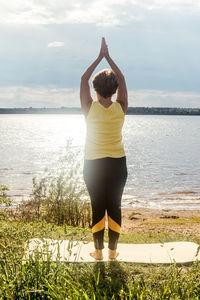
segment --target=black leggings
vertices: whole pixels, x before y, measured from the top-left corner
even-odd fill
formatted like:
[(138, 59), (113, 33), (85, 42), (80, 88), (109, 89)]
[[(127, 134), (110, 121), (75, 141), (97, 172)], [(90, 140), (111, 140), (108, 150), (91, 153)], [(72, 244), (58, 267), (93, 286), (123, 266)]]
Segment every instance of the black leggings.
[(126, 156), (119, 158), (115, 158), (107, 157), (98, 159), (90, 160), (84, 160), (83, 177), (89, 193), (91, 201), (92, 209), (92, 231), (94, 240), (94, 244), (96, 249), (103, 249), (104, 247), (105, 214), (105, 211), (107, 211), (108, 219), (108, 235), (109, 239), (108, 248), (112, 250), (116, 250), (121, 227), (121, 200), (128, 173), (127, 172), (126, 160)]

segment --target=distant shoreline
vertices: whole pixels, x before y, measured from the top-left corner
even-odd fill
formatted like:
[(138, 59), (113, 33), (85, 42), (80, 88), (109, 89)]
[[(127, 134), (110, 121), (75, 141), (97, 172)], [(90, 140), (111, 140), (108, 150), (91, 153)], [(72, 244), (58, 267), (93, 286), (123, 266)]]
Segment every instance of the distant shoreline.
[[(188, 115), (199, 116), (200, 114), (200, 108), (181, 108), (161, 107), (129, 107), (126, 113), (128, 115)], [(82, 114), (81, 108), (75, 107), (71, 107), (49, 108), (35, 108), (29, 107), (27, 108), (0, 108), (0, 114)]]

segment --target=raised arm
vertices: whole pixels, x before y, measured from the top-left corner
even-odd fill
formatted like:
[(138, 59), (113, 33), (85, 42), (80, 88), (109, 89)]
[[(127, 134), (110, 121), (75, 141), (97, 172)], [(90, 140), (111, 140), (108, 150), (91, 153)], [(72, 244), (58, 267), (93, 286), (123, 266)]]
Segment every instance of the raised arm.
[(117, 92), (117, 97), (116, 101), (120, 103), (124, 112), (125, 113), (126, 113), (128, 106), (128, 96), (126, 84), (124, 76), (118, 67), (115, 63), (111, 58), (108, 51), (108, 47), (107, 46), (104, 37), (102, 42), (103, 46), (103, 50), (104, 56), (115, 74), (117, 78), (118, 84), (119, 84)]
[(103, 48), (101, 43), (101, 49), (98, 57), (89, 67), (82, 76), (81, 78), (80, 91), (80, 96), (81, 106), (82, 110), (85, 115), (88, 113), (90, 107), (93, 100), (90, 93), (89, 80), (93, 72), (97, 66), (103, 58)]

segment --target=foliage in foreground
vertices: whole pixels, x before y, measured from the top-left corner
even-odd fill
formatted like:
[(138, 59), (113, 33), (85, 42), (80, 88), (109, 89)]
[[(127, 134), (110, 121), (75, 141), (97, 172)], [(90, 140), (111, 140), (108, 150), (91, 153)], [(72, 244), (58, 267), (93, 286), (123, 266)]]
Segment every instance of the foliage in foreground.
[(188, 267), (173, 265), (169, 266), (153, 265), (146, 267), (138, 264), (112, 262), (88, 264), (84, 263), (62, 263), (58, 261), (52, 262), (49, 257), (47, 261), (42, 261), (39, 256), (34, 259), (30, 258), (29, 262), (23, 263), (24, 249), (24, 242), (33, 237), (52, 237), (52, 233), (58, 238), (69, 238), (74, 239), (79, 230), (81, 236), (86, 238), (87, 230), (79, 228), (63, 226), (58, 226), (42, 222), (35, 223), (9, 222), (0, 222), (0, 299), (182, 299), (199, 299), (200, 291), (200, 267), (199, 263), (194, 263)]
[(13, 203), (12, 202), (9, 198), (8, 200), (7, 193), (8, 189), (9, 191), (9, 187), (5, 185), (0, 185), (0, 205), (4, 205), (9, 206)]
[(80, 162), (78, 159), (78, 152), (73, 149), (71, 140), (68, 140), (66, 147), (66, 155), (61, 156), (55, 169), (40, 179), (33, 178), (33, 190), (30, 199), (27, 200), (18, 205), (17, 209), (9, 210), (9, 215), (18, 220), (24, 220), (29, 221), (38, 220), (43, 220), (59, 225), (64, 224), (74, 226), (80, 226), (84, 227), (87, 226), (91, 227), (91, 206), (86, 188), (82, 180), (81, 175)]

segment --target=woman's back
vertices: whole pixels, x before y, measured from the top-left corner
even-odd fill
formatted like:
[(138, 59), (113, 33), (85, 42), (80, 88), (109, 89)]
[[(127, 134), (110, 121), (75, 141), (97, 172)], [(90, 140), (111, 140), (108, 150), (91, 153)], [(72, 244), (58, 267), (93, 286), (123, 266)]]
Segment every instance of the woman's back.
[(91, 105), (90, 109), (86, 118), (87, 130), (86, 140), (85, 147), (85, 159), (96, 159), (100, 158), (107, 157), (119, 158), (125, 156), (124, 148), (122, 140), (122, 129), (124, 122), (124, 113), (121, 106), (119, 102), (113, 102), (109, 107), (105, 107), (98, 101), (93, 101)]

